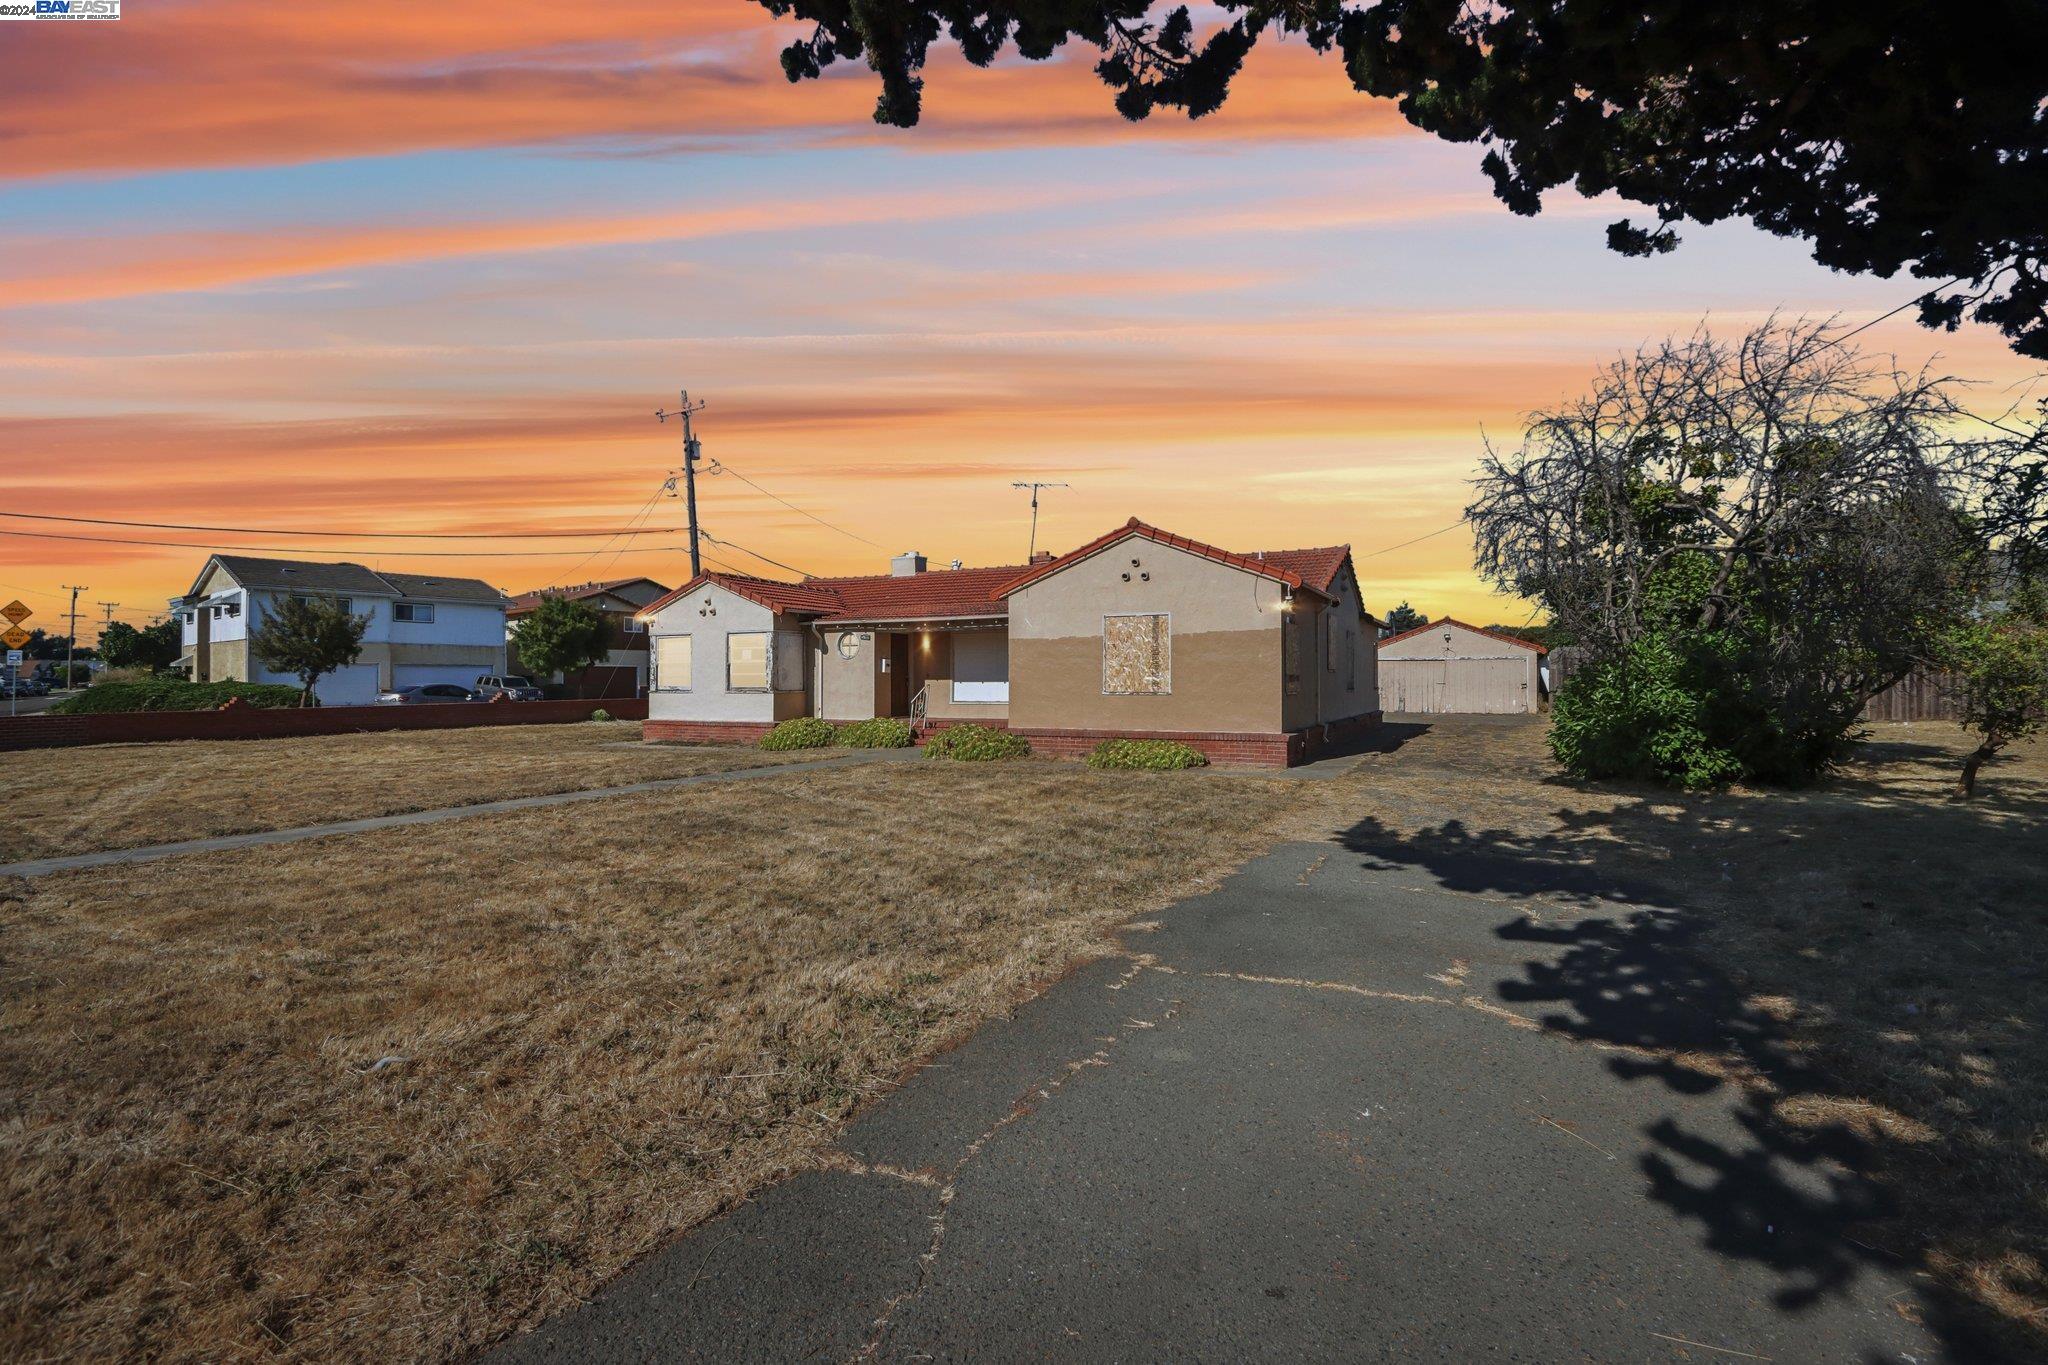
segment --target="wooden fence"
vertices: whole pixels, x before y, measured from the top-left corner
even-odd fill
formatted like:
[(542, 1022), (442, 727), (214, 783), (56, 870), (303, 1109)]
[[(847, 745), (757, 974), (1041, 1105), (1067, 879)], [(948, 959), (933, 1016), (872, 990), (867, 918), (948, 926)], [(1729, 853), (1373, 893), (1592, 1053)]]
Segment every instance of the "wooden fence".
[[(1949, 675), (1928, 671), (1918, 671), (1868, 701), (1863, 712), (1863, 719), (1875, 722), (1895, 722), (1960, 719), (1960, 711), (1949, 687)], [(1570, 677), (1587, 662), (1587, 653), (1582, 647), (1569, 646), (1552, 649), (1546, 657), (1549, 693), (1554, 697)]]

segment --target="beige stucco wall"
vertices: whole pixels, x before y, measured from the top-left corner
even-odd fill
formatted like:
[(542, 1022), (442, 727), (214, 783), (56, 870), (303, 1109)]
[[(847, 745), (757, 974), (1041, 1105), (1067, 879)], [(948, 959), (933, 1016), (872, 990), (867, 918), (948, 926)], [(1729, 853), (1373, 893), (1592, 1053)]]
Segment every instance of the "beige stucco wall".
[(202, 676), (205, 681), (247, 681), (249, 676), (249, 650), (246, 638), (227, 641), (210, 641), (205, 645), (207, 664)]
[[(1283, 728), (1280, 666), (1282, 595), (1278, 582), (1140, 537), (1129, 537), (1010, 596), (1010, 723), (1015, 727), (1148, 731), (1275, 732)], [(1170, 615), (1170, 692), (1137, 696), (1103, 695), (1102, 622), (1106, 614), (1161, 613)]]
[[(815, 631), (814, 668), (817, 690), (817, 714), (834, 722), (868, 719), (887, 712), (887, 678), (879, 673), (878, 660), (886, 646), (884, 638), (869, 630), (846, 631), (828, 627)], [(858, 644), (854, 659), (843, 658), (839, 647), (842, 636), (850, 636)]]
[[(1331, 588), (1336, 600), (1318, 613), (1316, 678), (1320, 681), (1320, 720), (1326, 723), (1372, 713), (1380, 708), (1377, 681), (1376, 627), (1364, 617), (1359, 586), (1349, 569), (1342, 571)], [(1334, 636), (1336, 647), (1334, 654), (1329, 647)]]

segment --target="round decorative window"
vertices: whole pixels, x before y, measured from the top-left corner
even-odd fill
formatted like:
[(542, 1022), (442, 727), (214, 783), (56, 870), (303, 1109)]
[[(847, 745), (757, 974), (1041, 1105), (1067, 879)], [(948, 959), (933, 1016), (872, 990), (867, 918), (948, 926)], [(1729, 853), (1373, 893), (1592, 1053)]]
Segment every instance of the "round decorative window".
[(838, 636), (837, 651), (842, 658), (850, 660), (858, 656), (862, 643), (866, 637), (859, 632), (845, 631)]

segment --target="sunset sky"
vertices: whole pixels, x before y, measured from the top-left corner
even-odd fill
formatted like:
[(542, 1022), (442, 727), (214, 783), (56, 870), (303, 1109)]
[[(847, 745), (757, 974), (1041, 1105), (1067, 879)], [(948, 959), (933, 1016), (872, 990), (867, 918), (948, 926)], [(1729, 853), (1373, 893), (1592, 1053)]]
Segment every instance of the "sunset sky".
[[(1485, 622), (1529, 615), (1476, 581), (1462, 530), (1372, 555), (1457, 521), (1484, 433), (1511, 445), (1524, 412), (1574, 392), (1617, 350), (1700, 320), (1738, 329), (1774, 308), (1866, 320), (1910, 298), (1914, 282), (1833, 276), (1801, 246), (1737, 225), (1690, 229), (1676, 255), (1623, 260), (1602, 244), (1620, 206), (1560, 197), (1536, 220), (1514, 218), (1489, 197), (1475, 150), (1425, 139), (1299, 44), (1264, 47), (1217, 116), (1121, 121), (1085, 59), (975, 70), (935, 61), (918, 130), (873, 125), (873, 79), (858, 68), (790, 87), (775, 60), (790, 31), (743, 0), (353, 4), (243, 0), (130, 0), (119, 23), (7, 24), (0, 41), (0, 511), (314, 530), (506, 532), (624, 525), (678, 460), (678, 432), (652, 418), (684, 386), (705, 400), (705, 452), (850, 533), (838, 534), (723, 476), (700, 489), (707, 531), (813, 573), (879, 571), (895, 549), (984, 564), (1023, 558), (1029, 511), (1010, 481), (1033, 475), (1073, 485), (1047, 494), (1038, 543), (1067, 549), (1131, 515), (1237, 549), (1351, 542), (1370, 609), (1400, 602)], [(209, 549), (257, 546), (484, 577), (509, 591), (620, 574), (685, 577), (682, 540), (441, 543), (514, 555), (421, 559), (400, 541), (156, 533), (0, 519), (0, 595), (21, 595), (51, 629), (64, 583), (139, 623), (187, 586)], [(1994, 411), (2032, 370), (1985, 328), (1937, 337), (1900, 318), (1858, 339), (1982, 382), (1980, 410)], [(27, 531), (179, 541), (184, 549), (29, 538)], [(658, 500), (646, 524), (681, 527), (682, 504)], [(752, 572), (781, 573), (726, 546), (717, 557)]]

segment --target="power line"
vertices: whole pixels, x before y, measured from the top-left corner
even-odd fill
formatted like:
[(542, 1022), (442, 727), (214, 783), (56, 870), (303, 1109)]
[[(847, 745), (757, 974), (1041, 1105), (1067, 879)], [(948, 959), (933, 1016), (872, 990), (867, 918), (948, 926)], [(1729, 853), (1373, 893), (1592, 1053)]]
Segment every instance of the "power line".
[(1466, 524), (1469, 518), (1461, 516), (1456, 522), (1420, 536), (1375, 550), (1355, 555), (1355, 559), (1369, 558), (1406, 547), (1448, 532)]
[(180, 530), (245, 535), (276, 535), (337, 538), (461, 540), (479, 539), (604, 538), (609, 540), (624, 534), (674, 534), (679, 528), (664, 527), (635, 531), (628, 529), (600, 530), (527, 531), (494, 533), (392, 532), (321, 530), (298, 528), (260, 528), (154, 522), (3, 511), (0, 517), (89, 525), (159, 530)]
[[(57, 533), (0, 529), (0, 536), (106, 544), (147, 546), (232, 554), (254, 552), (294, 554), (316, 554), (332, 552), (310, 547), (257, 545), (222, 546), (199, 543), (132, 538), (98, 537)], [(358, 551), (375, 556), (410, 558), (539, 558), (567, 553), (563, 548), (520, 551), (462, 551), (386, 550)], [(662, 546), (630, 547), (631, 552), (670, 552), (672, 547)]]
[(767, 489), (730, 466), (714, 459), (708, 471), (712, 475), (729, 474), (766, 496), (786, 507), (840, 534), (878, 549), (887, 547), (843, 528), (791, 502)]
[(806, 578), (815, 576), (804, 570), (779, 561), (732, 541), (713, 536), (707, 532), (703, 532), (703, 538), (715, 544), (722, 545), (741, 552), (769, 564)]

